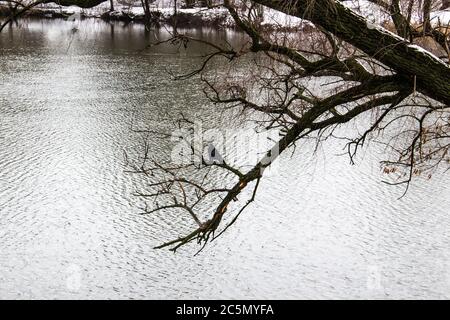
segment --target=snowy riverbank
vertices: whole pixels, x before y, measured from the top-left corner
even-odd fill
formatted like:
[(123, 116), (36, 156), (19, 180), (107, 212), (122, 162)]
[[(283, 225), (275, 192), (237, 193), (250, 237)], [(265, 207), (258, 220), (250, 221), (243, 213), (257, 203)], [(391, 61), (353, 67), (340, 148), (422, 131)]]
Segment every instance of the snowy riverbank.
[[(121, 1), (114, 1), (114, 10), (111, 12), (110, 2), (105, 2), (93, 8), (85, 9), (74, 6), (65, 7), (55, 4), (45, 4), (37, 6), (28, 12), (26, 16), (32, 17), (49, 18), (81, 19), (88, 18), (97, 18), (109, 21), (118, 21), (142, 23), (145, 21), (145, 13), (140, 1), (126, 3)], [(177, 7), (177, 11), (176, 22), (179, 27), (199, 27), (206, 26), (230, 28), (236, 27), (234, 21), (231, 17), (226, 9), (221, 7), (211, 8), (204, 8), (200, 7), (190, 8)], [(289, 16), (279, 12), (269, 9), (265, 9), (261, 22), (261, 25), (267, 28), (281, 28), (294, 31), (310, 26), (310, 24), (298, 18)], [(175, 20), (174, 17), (175, 10), (170, 1), (160, 0), (150, 5), (150, 9), (152, 14), (152, 23), (173, 25)], [(0, 14), (7, 15), (9, 10), (6, 6), (0, 7)]]
[[(37, 6), (28, 12), (26, 16), (45, 18), (61, 18), (70, 19), (97, 18), (109, 21), (118, 21), (144, 23), (145, 15), (141, 1), (127, 0), (113, 0), (114, 10), (112, 10), (109, 0), (93, 8), (85, 9), (74, 6), (66, 7), (55, 4), (45, 4)], [(176, 22), (179, 27), (200, 27), (205, 26), (231, 28), (235, 27), (235, 22), (224, 7), (205, 8), (200, 7), (190, 8), (184, 8), (180, 3), (177, 8), (177, 16), (174, 20), (175, 11), (172, 0), (156, 0), (150, 6), (152, 17), (152, 22), (161, 25), (172, 25)], [(302, 30), (311, 26), (309, 22), (265, 7), (261, 19), (261, 25), (269, 29), (276, 28), (293, 31)], [(362, 15), (371, 22), (390, 28), (391, 20), (389, 13), (371, 2), (366, 0), (346, 0), (343, 4)], [(448, 27), (450, 23), (450, 9), (438, 11), (433, 11), (431, 15), (431, 24), (436, 27)], [(413, 24), (418, 25), (422, 24), (421, 17), (413, 14), (412, 19)], [(0, 15), (9, 15), (8, 7), (0, 5)]]

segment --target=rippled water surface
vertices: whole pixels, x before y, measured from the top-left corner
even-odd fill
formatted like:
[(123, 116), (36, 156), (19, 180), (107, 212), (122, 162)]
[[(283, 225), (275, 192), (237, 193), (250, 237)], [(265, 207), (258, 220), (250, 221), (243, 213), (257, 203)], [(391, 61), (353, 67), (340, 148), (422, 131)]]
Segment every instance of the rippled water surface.
[[(148, 216), (139, 215), (139, 201), (131, 194), (145, 183), (141, 178), (124, 172), (124, 152), (133, 152), (141, 145), (139, 136), (131, 130), (131, 123), (137, 120), (150, 126), (166, 115), (184, 113), (192, 118), (201, 115), (214, 119), (213, 107), (208, 105), (197, 81), (173, 82), (168, 75), (168, 69), (181, 72), (199, 62), (205, 48), (193, 45), (187, 52), (177, 53), (169, 45), (142, 51), (148, 41), (167, 37), (167, 32), (163, 30), (146, 34), (141, 26), (84, 21), (73, 31), (73, 23), (61, 21), (22, 21), (19, 25), (0, 34), (0, 298), (323, 298), (450, 298), (450, 208), (448, 176), (436, 176), (429, 181), (416, 180), (405, 198), (397, 200), (404, 190), (383, 185), (378, 163), (380, 155), (376, 146), (364, 150), (357, 165), (349, 166), (347, 157), (336, 155), (342, 152), (342, 141), (327, 143), (313, 158), (300, 148), (293, 156), (287, 155), (280, 160), (278, 172), (263, 181), (256, 201), (221, 239), (212, 243), (199, 255), (193, 258), (194, 248), (187, 248), (176, 253), (151, 248), (177, 233), (175, 222), (178, 218), (170, 215)], [(242, 41), (242, 36), (232, 32), (193, 29), (192, 34), (212, 40)], [(163, 154), (168, 151), (155, 141), (151, 143), (152, 154)]]

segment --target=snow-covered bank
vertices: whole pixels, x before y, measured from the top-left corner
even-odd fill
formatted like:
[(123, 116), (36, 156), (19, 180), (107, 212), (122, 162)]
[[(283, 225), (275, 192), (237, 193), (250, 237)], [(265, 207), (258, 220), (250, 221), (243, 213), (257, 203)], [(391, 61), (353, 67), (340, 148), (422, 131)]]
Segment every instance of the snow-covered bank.
[[(105, 20), (110, 20), (141, 23), (145, 22), (145, 13), (140, 1), (126, 0), (114, 0), (114, 10), (111, 9), (109, 0), (93, 8), (85, 9), (74, 6), (65, 7), (55, 4), (44, 4), (37, 6), (28, 12), (27, 16), (46, 18), (67, 18), (71, 19), (94, 18), (99, 18)], [(222, 7), (208, 8), (197, 7), (193, 8), (184, 8), (179, 5), (176, 10), (178, 15), (174, 18), (175, 11), (172, 0), (157, 0), (150, 5), (152, 17), (152, 22), (160, 24), (166, 24), (173, 25), (175, 20), (178, 26), (183, 27), (195, 27), (208, 26), (232, 28), (235, 27), (235, 23), (226, 9)], [(281, 28), (294, 31), (310, 26), (310, 24), (298, 18), (287, 15), (271, 9), (265, 8), (261, 20), (261, 25), (267, 28)], [(0, 6), (0, 14), (9, 14), (7, 6)]]
[[(391, 17), (389, 12), (388, 12), (380, 6), (376, 5), (373, 1), (363, 0), (342, 0), (343, 5), (351, 9), (366, 18), (372, 23), (374, 23), (385, 26), (391, 23)], [(430, 15), (431, 15), (431, 19), (430, 24), (434, 27), (450, 26), (450, 9), (444, 9), (434, 8)], [(417, 7), (413, 7), (411, 18), (411, 22), (413, 26), (421, 25), (423, 22), (423, 18), (421, 8), (416, 6)]]
[[(88, 18), (96, 18), (108, 21), (119, 21), (140, 23), (144, 23), (145, 19), (144, 9), (140, 6), (128, 6), (119, 4), (115, 5), (115, 10), (111, 11), (108, 3), (104, 3), (96, 7), (88, 9), (83, 9), (76, 6), (65, 7), (54, 4), (48, 4), (40, 5), (28, 11), (25, 16), (51, 19), (52, 18), (63, 18), (71, 20), (76, 20)], [(200, 7), (195, 9), (181, 9), (177, 10), (177, 24), (181, 27), (213, 26), (222, 27), (234, 27), (233, 21), (224, 9), (215, 9), (205, 10)], [(173, 24), (174, 20), (174, 10), (169, 8), (159, 8), (152, 6), (151, 10), (153, 23), (162, 24)], [(8, 16), (10, 12), (8, 7), (0, 5), (0, 15)]]
[[(104, 20), (112, 20), (141, 23), (145, 22), (145, 14), (140, 0), (113, 0), (114, 10), (111, 10), (110, 1), (106, 1), (93, 8), (83, 9), (75, 6), (65, 7), (55, 4), (44, 4), (37, 6), (29, 12), (28, 16), (47, 18), (68, 18), (72, 19), (91, 18), (100, 18)], [(177, 18), (173, 18), (175, 13), (174, 0), (155, 0), (149, 5), (152, 16), (152, 23), (173, 25), (175, 21), (179, 27), (198, 27), (207, 26), (221, 28), (235, 28), (235, 23), (225, 8), (218, 6), (211, 8), (196, 7), (192, 8), (186, 8), (183, 1), (177, 1)], [(372, 23), (393, 31), (393, 27), (389, 13), (384, 9), (368, 0), (343, 0), (343, 4), (366, 18)], [(290, 31), (303, 30), (312, 26), (309, 22), (265, 7), (261, 12), (261, 25), (269, 29), (280, 29)], [(450, 26), (450, 9), (431, 12), (431, 24), (435, 27), (446, 28)], [(422, 18), (417, 12), (413, 10), (412, 24), (419, 27), (422, 23)], [(9, 15), (8, 7), (0, 5), (0, 15)]]

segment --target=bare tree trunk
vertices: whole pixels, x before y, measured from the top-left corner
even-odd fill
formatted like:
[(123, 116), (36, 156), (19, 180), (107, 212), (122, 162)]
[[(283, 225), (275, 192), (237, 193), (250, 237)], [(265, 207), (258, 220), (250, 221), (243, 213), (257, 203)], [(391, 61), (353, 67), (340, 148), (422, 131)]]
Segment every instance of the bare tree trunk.
[(144, 12), (144, 21), (147, 28), (150, 26), (151, 22), (151, 16), (149, 0), (141, 0), (141, 2)]
[(113, 1), (115, 0), (110, 0), (110, 10), (111, 12), (114, 11), (114, 2)]
[(423, 31), (424, 33), (428, 33), (431, 29), (430, 15), (431, 11), (431, 7), (432, 1), (430, 0), (424, 0), (423, 7)]

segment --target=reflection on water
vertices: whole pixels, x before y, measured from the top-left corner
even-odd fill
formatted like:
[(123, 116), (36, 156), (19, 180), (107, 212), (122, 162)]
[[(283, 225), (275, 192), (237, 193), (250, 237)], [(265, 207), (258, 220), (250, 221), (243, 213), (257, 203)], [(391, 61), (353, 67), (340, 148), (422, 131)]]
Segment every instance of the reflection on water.
[[(195, 81), (171, 82), (166, 69), (180, 72), (192, 67), (207, 48), (194, 44), (187, 52), (176, 54), (172, 47), (164, 46), (142, 51), (148, 41), (167, 37), (167, 31), (163, 30), (146, 34), (141, 26), (113, 24), (89, 20), (76, 25), (61, 21), (26, 21), (0, 35), (0, 298), (407, 298), (450, 298), (449, 186), (445, 176), (415, 183), (405, 198), (396, 200), (403, 190), (382, 185), (378, 167), (379, 154), (375, 147), (366, 150), (360, 165), (349, 166), (347, 157), (334, 156), (342, 151), (342, 142), (330, 143), (313, 159), (301, 150), (280, 160), (279, 173), (263, 180), (257, 200), (221, 240), (213, 242), (202, 254), (194, 258), (192, 247), (174, 254), (151, 248), (181, 230), (172, 228), (181, 221), (175, 215), (139, 216), (139, 200), (130, 195), (145, 182), (124, 172), (123, 153), (138, 149), (141, 140), (129, 129), (133, 118), (151, 126), (167, 115), (182, 112), (191, 117), (201, 115), (214, 119), (213, 107), (209, 106)], [(217, 41), (242, 42), (242, 35), (227, 31), (193, 30), (194, 35)], [(154, 141), (151, 146), (154, 154), (163, 154), (168, 151)]]

